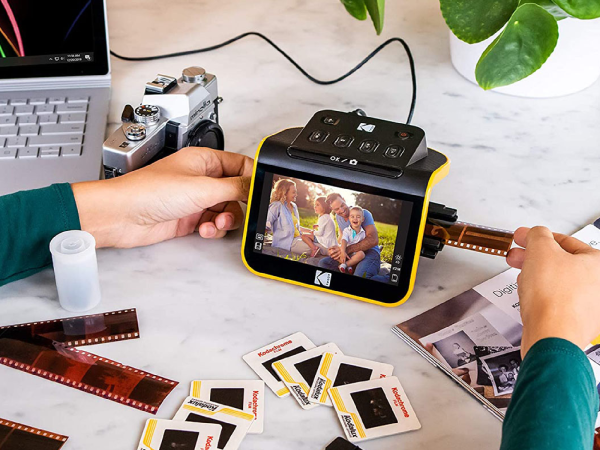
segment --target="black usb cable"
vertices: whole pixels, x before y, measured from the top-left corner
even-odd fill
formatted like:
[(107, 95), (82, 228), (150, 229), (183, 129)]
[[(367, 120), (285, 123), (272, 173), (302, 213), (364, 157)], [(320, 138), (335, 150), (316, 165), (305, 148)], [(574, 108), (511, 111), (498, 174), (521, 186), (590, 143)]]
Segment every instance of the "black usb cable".
[(412, 87), (412, 96), (408, 117), (405, 123), (410, 124), (415, 110), (417, 90), (416, 83), (416, 74), (414, 60), (410, 49), (408, 45), (403, 39), (396, 37), (391, 38), (381, 44), (349, 71), (337, 78), (330, 80), (320, 80), (310, 74), (296, 62), (293, 58), (270, 39), (261, 33), (255, 32), (247, 32), (219, 44), (203, 48), (153, 56), (131, 57), (120, 55), (111, 50), (110, 54), (116, 58), (131, 62), (142, 61), (148, 61), (189, 55), (217, 50), (249, 36), (255, 36), (265, 41), (285, 58), (299, 71), (307, 78), (314, 83), (321, 85), (331, 85), (344, 80), (356, 72), (382, 50), (393, 42), (399, 42), (403, 47), (407, 55), (410, 64)]

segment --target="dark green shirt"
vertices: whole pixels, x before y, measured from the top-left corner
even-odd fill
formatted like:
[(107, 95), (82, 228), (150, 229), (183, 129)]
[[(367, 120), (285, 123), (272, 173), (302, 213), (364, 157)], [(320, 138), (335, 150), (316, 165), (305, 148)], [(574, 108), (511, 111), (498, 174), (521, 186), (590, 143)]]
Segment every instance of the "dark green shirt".
[(49, 249), (49, 243), (53, 237), (63, 231), (81, 229), (76, 205), (70, 185), (66, 184), (56, 184), (46, 188), (20, 192), (0, 197), (0, 285), (29, 276), (51, 265), (51, 255)]
[[(580, 349), (566, 340), (550, 338), (536, 343), (530, 350), (521, 365), (511, 402), (504, 421), (501, 450), (592, 450), (595, 421), (599, 407), (599, 398), (594, 376), (588, 359)], [(80, 229), (78, 213), (70, 185), (60, 184), (46, 188), (0, 197), (0, 285), (28, 276), (50, 265), (49, 241), (57, 234), (67, 230)]]
[(501, 450), (591, 450), (593, 446), (594, 428), (599, 408), (599, 396), (590, 361), (578, 347), (566, 340), (555, 338), (547, 338), (538, 342), (530, 349), (521, 365), (512, 398), (503, 425)]

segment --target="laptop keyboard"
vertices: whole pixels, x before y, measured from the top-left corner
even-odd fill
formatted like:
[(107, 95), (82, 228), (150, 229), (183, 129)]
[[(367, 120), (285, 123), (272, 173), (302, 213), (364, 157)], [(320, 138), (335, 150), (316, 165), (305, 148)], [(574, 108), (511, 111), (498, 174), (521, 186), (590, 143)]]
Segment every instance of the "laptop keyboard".
[(89, 101), (89, 96), (71, 96), (69, 97), (54, 97), (0, 99), (0, 161), (17, 159), (77, 157), (81, 155)]

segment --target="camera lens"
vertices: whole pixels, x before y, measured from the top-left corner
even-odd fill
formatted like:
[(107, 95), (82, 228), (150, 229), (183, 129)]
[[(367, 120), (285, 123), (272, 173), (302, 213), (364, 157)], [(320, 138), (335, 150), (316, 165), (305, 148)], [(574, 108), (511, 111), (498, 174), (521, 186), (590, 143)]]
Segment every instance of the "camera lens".
[(206, 147), (218, 150), (224, 150), (224, 136), (222, 128), (214, 122), (205, 120), (199, 123), (196, 128), (189, 132), (186, 146), (193, 147)]

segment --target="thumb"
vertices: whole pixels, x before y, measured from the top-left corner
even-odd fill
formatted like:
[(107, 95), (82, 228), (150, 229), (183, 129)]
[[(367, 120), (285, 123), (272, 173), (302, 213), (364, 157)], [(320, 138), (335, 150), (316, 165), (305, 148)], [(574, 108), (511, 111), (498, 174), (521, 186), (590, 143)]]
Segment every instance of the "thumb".
[(555, 232), (554, 237), (558, 244), (567, 252), (572, 254), (585, 253), (583, 252), (593, 251), (592, 247), (576, 238), (556, 233)]
[(527, 254), (544, 254), (550, 251), (553, 252), (560, 248), (554, 237), (553, 233), (548, 228), (541, 226), (537, 226), (530, 229), (525, 236), (525, 246)]
[(235, 177), (218, 178), (206, 177), (201, 177), (197, 178), (197, 183), (199, 200), (202, 208), (208, 208), (217, 204), (232, 201), (240, 201), (247, 202), (249, 193), (250, 183), (251, 177), (241, 176)]
[(571, 254), (583, 253), (591, 250), (591, 247), (578, 239), (558, 233), (552, 233), (547, 227), (534, 227), (527, 233), (526, 240), (526, 248), (535, 252), (550, 250), (554, 251), (561, 250), (561, 249)]

